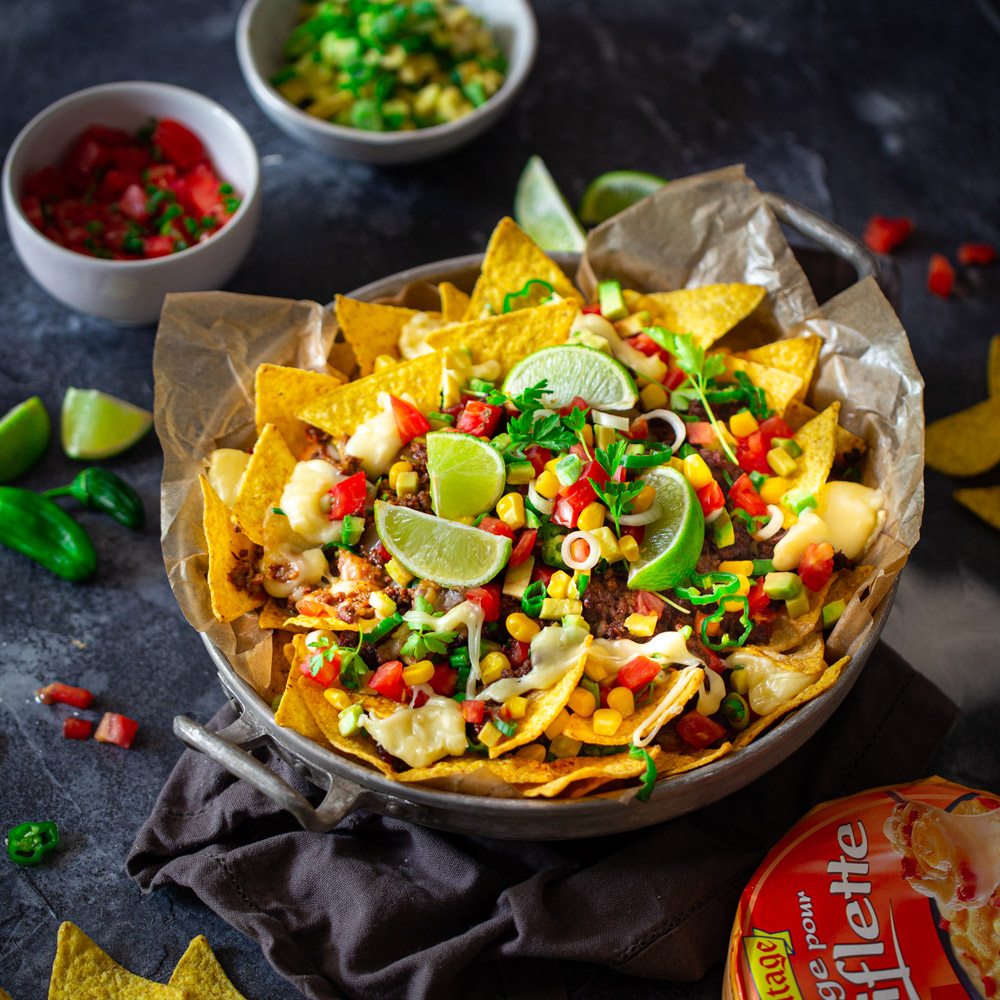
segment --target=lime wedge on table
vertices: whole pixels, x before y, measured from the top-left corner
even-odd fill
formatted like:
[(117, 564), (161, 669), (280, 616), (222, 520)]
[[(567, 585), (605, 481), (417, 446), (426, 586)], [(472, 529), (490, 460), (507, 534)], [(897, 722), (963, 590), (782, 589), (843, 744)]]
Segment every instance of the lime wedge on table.
[(585, 234), (541, 158), (535, 154), (529, 158), (517, 185), (514, 202), (514, 216), (517, 223), (543, 250), (580, 252), (584, 248)]
[(417, 576), (450, 587), (468, 588), (487, 582), (501, 570), (510, 556), (512, 542), (505, 537), (408, 508), (377, 500), (375, 504), (375, 523), (381, 541), (396, 560)]
[(14, 479), (26, 471), (38, 461), (44, 453), (49, 442), (51, 431), (49, 416), (39, 397), (34, 396), (12, 408), (0, 420), (0, 484)]
[(597, 410), (626, 410), (636, 406), (637, 390), (634, 380), (623, 365), (603, 351), (580, 345), (559, 345), (542, 349), (527, 356), (511, 369), (503, 385), (503, 391), (513, 396), (545, 379), (548, 386), (543, 401), (547, 407), (556, 409), (566, 406), (578, 395)]
[(137, 442), (152, 427), (152, 413), (97, 390), (85, 390), (69, 387), (63, 399), (61, 415), (61, 433), (63, 449), (68, 456), (75, 459), (101, 459), (118, 454)]
[(496, 450), (483, 440), (469, 435), (443, 431), (427, 433), (427, 468), (430, 478), (432, 505), (438, 517), (453, 520), (466, 516), (474, 516), (493, 507), (502, 494), (506, 473), (504, 460)]
[(643, 479), (654, 486), (660, 514), (657, 520), (646, 525), (644, 537), (639, 549), (639, 559), (631, 565), (628, 583), (630, 589), (655, 591), (676, 586), (684, 582), (694, 570), (703, 546), (705, 526), (700, 504), (692, 488), (683, 475), (670, 467), (657, 467), (647, 472)]
[(619, 170), (602, 174), (590, 183), (583, 196), (578, 213), (580, 220), (588, 225), (598, 224), (629, 207), (667, 183), (665, 179), (646, 173), (628, 170)]

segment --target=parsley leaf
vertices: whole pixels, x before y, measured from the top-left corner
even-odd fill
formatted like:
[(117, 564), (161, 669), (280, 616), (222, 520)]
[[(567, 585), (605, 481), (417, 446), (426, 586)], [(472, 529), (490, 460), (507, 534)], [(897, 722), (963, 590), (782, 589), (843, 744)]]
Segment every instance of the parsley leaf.
[(623, 462), (628, 443), (624, 440), (617, 440), (606, 447), (597, 449), (595, 455), (597, 461), (608, 475), (612, 477)]
[(646, 484), (640, 480), (622, 483), (610, 482), (600, 485), (591, 477), (589, 481), (597, 494), (607, 507), (613, 518), (615, 525), (616, 533), (620, 533), (619, 519), (623, 515), (627, 515), (632, 510), (634, 498), (641, 492)]
[(488, 404), (499, 406), (511, 401), (517, 410), (524, 414), (543, 407), (542, 398), (547, 388), (547, 380), (543, 379), (537, 383), (524, 389), (519, 395), (511, 396), (501, 389), (493, 388), (487, 395), (485, 400)]
[[(446, 655), (448, 644), (455, 640), (459, 634), (455, 631), (432, 631), (429, 626), (414, 620), (412, 610), (402, 616), (412, 630), (400, 650), (400, 655), (414, 657), (418, 659), (424, 658), (430, 654)], [(442, 613), (434, 613), (432, 604), (419, 595), (415, 595), (413, 611), (429, 614), (440, 617)]]
[(575, 435), (565, 428), (559, 415), (553, 414), (536, 419), (533, 412), (527, 412), (509, 421), (508, 426), (512, 448), (523, 454), (524, 448), (530, 445), (538, 445), (553, 451), (567, 450), (576, 440)]

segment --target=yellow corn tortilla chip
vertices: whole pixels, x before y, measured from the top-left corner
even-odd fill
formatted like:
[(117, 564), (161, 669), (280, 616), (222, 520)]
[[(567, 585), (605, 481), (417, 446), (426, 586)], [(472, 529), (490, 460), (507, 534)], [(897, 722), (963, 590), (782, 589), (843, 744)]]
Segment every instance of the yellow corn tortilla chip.
[(268, 598), (259, 615), (258, 624), (261, 629), (280, 629), (285, 628), (289, 619), (289, 615), (287, 609), (280, 607), (273, 598)]
[(1000, 485), (991, 487), (960, 489), (953, 492), (953, 496), (957, 501), (994, 527), (1000, 530)]
[[(578, 781), (599, 777), (604, 782), (612, 780), (623, 780), (638, 777), (646, 771), (646, 762), (644, 757), (632, 758), (628, 752), (601, 758), (586, 757), (566, 758), (553, 762), (549, 766), (555, 771), (563, 771), (547, 782), (524, 789), (522, 794), (527, 798), (540, 797), (551, 798), (559, 794)], [(655, 762), (659, 755), (659, 748), (651, 745), (648, 750), (650, 756)]]
[(740, 353), (737, 357), (768, 367), (778, 369), (799, 377), (802, 381), (800, 396), (804, 397), (812, 380), (822, 345), (822, 338), (815, 336), (808, 336), (785, 339)]
[(53, 963), (48, 996), (49, 1000), (192, 1000), (188, 990), (150, 981), (127, 971), (102, 950), (82, 931), (72, 923), (65, 922), (59, 927), (56, 956)]
[[(712, 748), (697, 749), (686, 745), (679, 737), (674, 734), (675, 739), (671, 744), (671, 749), (664, 748), (656, 762), (659, 776), (677, 775), (706, 765), (728, 754), (734, 746), (731, 742), (725, 742), (718, 747)], [(686, 750), (681, 748), (678, 744), (686, 746)]]
[(578, 310), (575, 301), (559, 301), (490, 318), (451, 325), (429, 334), (425, 343), (436, 350), (465, 347), (471, 351), (473, 363), (478, 364), (491, 360), (499, 362), (503, 376), (519, 361), (527, 355), (542, 348), (565, 343)]
[(582, 677), (587, 657), (587, 652), (592, 642), (592, 636), (588, 635), (584, 648), (577, 662), (570, 667), (559, 681), (547, 689), (534, 691), (527, 695), (527, 705), (524, 717), (519, 720), (515, 734), (502, 740), (490, 748), (489, 755), (492, 759), (537, 739), (565, 707), (570, 696)]
[(264, 597), (256, 598), (245, 591), (238, 589), (232, 581), (231, 576), (238, 563), (238, 557), (249, 555), (252, 545), (252, 541), (232, 524), (230, 511), (212, 488), (205, 476), (200, 476), (204, 507), (203, 525), (208, 551), (208, 570), (207, 577), (213, 614), (221, 622), (231, 622), (264, 603)]
[(0, 988), (0, 1000), (13, 1000), (10, 996), (4, 989)]
[(305, 424), (294, 415), (299, 411), (348, 380), (340, 374), (327, 374), (271, 364), (263, 364), (258, 367), (255, 378), (255, 423), (258, 436), (268, 423), (275, 425), (293, 453), (298, 456), (309, 444), (305, 431)]
[(529, 280), (542, 280), (551, 285), (557, 294), (578, 304), (583, 304), (583, 298), (563, 272), (511, 218), (505, 217), (498, 224), (491, 235), (480, 273), (464, 318), (470, 320), (482, 318), (492, 309), (493, 316), (501, 314), (506, 295), (521, 291)]
[(765, 296), (766, 290), (763, 286), (735, 283), (726, 283), (673, 291), (651, 293), (640, 298), (643, 308), (650, 308), (650, 302), (654, 303), (657, 323), (678, 334), (691, 334), (697, 345), (706, 349), (757, 308)]
[(940, 472), (955, 476), (973, 476), (987, 471), (1000, 461), (1000, 396), (996, 396), (929, 424), (925, 433), (925, 457), (927, 465)]
[(184, 954), (177, 964), (169, 980), (170, 986), (188, 990), (189, 1000), (247, 1000), (242, 994), (235, 989), (223, 970), (204, 936), (200, 935), (193, 938)]
[(863, 565), (841, 570), (834, 575), (824, 599), (824, 604), (828, 604), (841, 599), (849, 603), (852, 597), (861, 590), (875, 572), (875, 567)]
[(1000, 397), (1000, 333), (991, 339), (989, 350), (987, 368), (987, 376), (988, 392), (990, 397)]
[(443, 318), (448, 322), (459, 322), (463, 320), (468, 309), (471, 299), (469, 295), (450, 282), (445, 281), (440, 283), (438, 287), (441, 300), (441, 310)]
[(775, 651), (772, 646), (746, 646), (740, 651), (750, 655), (764, 658), (779, 668), (805, 674), (818, 674), (825, 668), (824, 659), (824, 643), (821, 635), (812, 632), (801, 645), (786, 652)]
[[(866, 442), (861, 438), (846, 430), (838, 424), (835, 431), (835, 445), (837, 456), (854, 461), (863, 454), (867, 447)], [(793, 430), (797, 430), (810, 420), (817, 416), (819, 413), (798, 399), (793, 399), (788, 405), (782, 417)]]
[(802, 488), (813, 494), (827, 481), (836, 453), (836, 430), (840, 407), (840, 403), (836, 401), (796, 431), (794, 440), (802, 448), (802, 454), (795, 459), (797, 467), (794, 473), (787, 477), (793, 488)]
[(377, 619), (360, 619), (353, 623), (347, 623), (333, 616), (329, 617), (316, 617), (300, 615), (286, 619), (285, 626), (289, 628), (299, 628), (307, 630), (325, 629), (335, 631), (369, 632), (376, 628), (379, 623)]
[(765, 390), (767, 406), (774, 409), (778, 416), (782, 416), (788, 405), (802, 390), (803, 382), (799, 377), (779, 369), (762, 365), (733, 356), (727, 356), (725, 360), (728, 372), (744, 371), (754, 384)]
[(806, 703), (832, 687), (851, 657), (845, 656), (824, 670), (817, 679), (788, 702), (775, 711), (754, 721), (736, 737), (733, 746), (737, 750), (747, 745), (779, 719), (796, 708)]
[(421, 412), (435, 410), (439, 404), (442, 373), (442, 356), (436, 352), (398, 363), (339, 387), (301, 410), (298, 415), (301, 419), (326, 431), (338, 440), (344, 435), (352, 434), (359, 424), (380, 412), (377, 397), (383, 391), (398, 396), (408, 392)]
[(279, 505), (284, 488), (295, 468), (296, 461), (276, 426), (268, 423), (256, 443), (232, 510), (232, 516), (246, 535), (258, 544), (264, 544), (264, 520), (267, 513)]
[(336, 312), (338, 323), (346, 341), (351, 345), (357, 360), (360, 376), (369, 375), (374, 369), (374, 360), (379, 355), (386, 354), (399, 358), (398, 342), (402, 329), (419, 311), (412, 309), (357, 300), (338, 295), (336, 299)]
[(285, 688), (275, 714), (275, 722), (282, 727), (289, 728), (321, 744), (328, 742), (302, 697), (298, 679), (303, 676), (298, 668), (295, 655), (289, 656), (286, 646), (285, 654), (291, 664)]
[(783, 613), (776, 621), (767, 648), (770, 654), (783, 652), (797, 645), (814, 631), (820, 619), (822, 608), (828, 602), (827, 595), (833, 583), (840, 574), (836, 570), (820, 591), (806, 591), (809, 597), (809, 611), (794, 620)]

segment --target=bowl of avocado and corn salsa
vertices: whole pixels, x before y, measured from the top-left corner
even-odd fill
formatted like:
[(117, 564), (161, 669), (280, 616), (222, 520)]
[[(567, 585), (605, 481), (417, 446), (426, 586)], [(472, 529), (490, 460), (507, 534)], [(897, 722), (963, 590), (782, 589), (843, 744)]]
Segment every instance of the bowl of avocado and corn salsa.
[(503, 114), (527, 78), (537, 49), (537, 28), (527, 0), (371, 0), (367, 2), (328, 0), (304, 5), (291, 0), (247, 0), (237, 24), (237, 50), (241, 69), (253, 97), (272, 121), (291, 136), (327, 155), (382, 164), (410, 162), (446, 153), (481, 133)]

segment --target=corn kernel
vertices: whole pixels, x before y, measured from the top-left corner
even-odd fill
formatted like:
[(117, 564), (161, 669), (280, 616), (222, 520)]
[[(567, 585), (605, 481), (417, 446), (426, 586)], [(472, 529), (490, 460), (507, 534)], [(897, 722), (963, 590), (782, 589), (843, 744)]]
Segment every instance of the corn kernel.
[(395, 489), (398, 497), (408, 494), (417, 493), (419, 486), (419, 474), (415, 471), (404, 471), (397, 476)]
[[(751, 586), (750, 580), (748, 574), (736, 574), (739, 581), (739, 586), (734, 596), (748, 596)], [(752, 574), (752, 565), (750, 571)]]
[(522, 494), (515, 492), (511, 492), (502, 497), (496, 506), (497, 513), (501, 520), (515, 531), (525, 526), (525, 508)]
[(395, 463), (390, 467), (388, 475), (389, 484), (389, 488), (395, 492), (398, 479), (400, 474), (413, 471), (413, 466), (408, 462), (404, 461), (400, 461)]
[(676, 456), (672, 456), (666, 465), (683, 475), (685, 474), (685, 468), (684, 461), (680, 458)]
[(684, 459), (684, 474), (692, 487), (696, 490), (700, 489), (709, 484), (714, 479), (711, 472), (701, 455), (693, 453)]
[(485, 655), (480, 662), (480, 671), (483, 684), (488, 685), (500, 679), (502, 673), (510, 667), (509, 659), (502, 652), (494, 651)]
[(758, 491), (759, 494), (765, 503), (777, 505), (780, 503), (781, 499), (792, 487), (791, 481), (782, 477), (772, 476), (765, 479)]
[(592, 531), (601, 527), (604, 523), (606, 512), (606, 508), (600, 503), (595, 500), (582, 509), (578, 517), (577, 527), (581, 530)]
[(396, 364), (397, 363), (395, 358), (388, 354), (379, 354), (374, 361), (374, 371), (378, 371)]
[(766, 455), (767, 462), (777, 475), (785, 477), (792, 475), (796, 470), (798, 466), (794, 458), (783, 448), (777, 447), (769, 450)]
[(353, 702), (347, 692), (337, 688), (329, 687), (323, 693), (325, 698), (329, 704), (339, 711), (349, 708)]
[(581, 432), (581, 437), (587, 448), (592, 448), (594, 444), (594, 428), (589, 424), (585, 424)]
[(516, 640), (523, 642), (529, 642), (540, 630), (539, 625), (522, 612), (509, 614), (505, 622), (508, 633)]
[(504, 704), (511, 719), (520, 719), (524, 717), (526, 713), (527, 703), (527, 698), (517, 695), (509, 698)]
[(543, 744), (537, 743), (532, 743), (521, 747), (516, 751), (515, 756), (522, 759), (531, 760), (537, 762), (543, 762), (547, 755), (547, 751)]
[(479, 731), (478, 738), (481, 743), (487, 747), (491, 747), (497, 744), (504, 736), (497, 727), (491, 722), (487, 722)]
[(632, 691), (628, 688), (623, 686), (616, 686), (607, 694), (607, 707), (615, 710), (619, 712), (623, 718), (630, 716), (635, 710), (634, 696)]
[(632, 613), (626, 618), (624, 624), (626, 628), (632, 635), (646, 637), (653, 636), (658, 619), (656, 615), (643, 615), (636, 613)]
[(745, 438), (759, 429), (759, 424), (753, 414), (747, 410), (742, 410), (732, 416), (729, 421), (729, 429), (733, 436), (737, 438)]
[(549, 752), (555, 757), (560, 759), (577, 756), (582, 748), (582, 741), (573, 739), (564, 735), (560, 735), (551, 741), (549, 748)]
[(413, 686), (427, 683), (433, 677), (435, 669), (433, 664), (430, 660), (424, 659), (416, 662), (408, 667), (405, 667), (402, 672), (402, 679), (407, 686)]
[(561, 485), (555, 473), (551, 469), (546, 469), (535, 481), (536, 490), (539, 495), (547, 499), (553, 499), (558, 495)]
[(651, 507), (656, 497), (655, 489), (651, 484), (647, 484), (632, 500), (633, 505), (631, 513), (644, 513)]
[(639, 559), (639, 547), (635, 538), (630, 535), (624, 535), (618, 540), (619, 549), (626, 560), (633, 563)]
[(741, 667), (736, 667), (731, 670), (729, 679), (734, 690), (741, 695), (746, 695), (748, 691), (748, 678), (746, 669)]
[(557, 620), (569, 615), (577, 615), (582, 613), (583, 606), (580, 600), (544, 598), (539, 617), (546, 620)]
[(616, 436), (616, 432), (613, 427), (602, 425), (596, 425), (594, 429), (595, 440), (597, 448), (605, 449), (615, 442)]
[(753, 574), (753, 562), (750, 560), (727, 560), (720, 563), (718, 567), (718, 572), (729, 573), (748, 577)]
[(413, 578), (413, 575), (394, 558), (385, 564), (385, 570), (394, 581), (401, 587), (406, 587)]
[(610, 736), (615, 734), (621, 725), (622, 719), (621, 713), (614, 709), (608, 708), (597, 709), (592, 717), (592, 724), (595, 735)]
[(568, 707), (575, 714), (584, 717), (589, 717), (593, 714), (597, 707), (597, 702), (592, 692), (582, 687), (576, 687), (568, 699)]
[(598, 662), (588, 659), (584, 672), (588, 678), (598, 683), (608, 677), (607, 671)]
[(616, 562), (623, 558), (618, 540), (609, 526), (605, 525), (592, 531), (597, 540), (601, 550), (601, 555), (607, 562), (612, 563)]
[(666, 407), (668, 400), (667, 393), (662, 384), (652, 382), (640, 391), (639, 396), (642, 403), (642, 407), (645, 412)]
[(369, 605), (374, 608), (378, 617), (382, 619), (389, 617), (395, 613), (397, 608), (396, 602), (381, 592), (373, 592), (369, 597)]
[(552, 576), (547, 587), (547, 593), (550, 598), (561, 599), (566, 598), (569, 587), (572, 581), (570, 575), (561, 570), (557, 570)]
[(555, 473), (557, 464), (562, 456), (558, 456), (551, 459), (544, 464), (544, 469)]
[(563, 708), (544, 731), (544, 735), (551, 740), (562, 733), (570, 719), (570, 714)]

